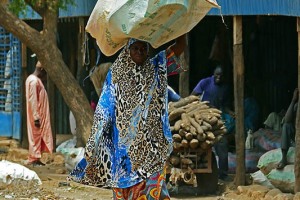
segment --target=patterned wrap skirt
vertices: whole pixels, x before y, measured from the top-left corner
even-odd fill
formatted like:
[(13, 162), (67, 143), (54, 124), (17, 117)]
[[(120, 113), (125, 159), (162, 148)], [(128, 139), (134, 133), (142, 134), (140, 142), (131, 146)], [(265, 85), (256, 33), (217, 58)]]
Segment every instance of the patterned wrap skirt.
[(167, 189), (165, 177), (166, 177), (166, 169), (164, 169), (154, 174), (147, 179), (135, 185), (128, 188), (112, 188), (113, 190), (113, 199), (116, 200), (170, 200), (170, 197)]

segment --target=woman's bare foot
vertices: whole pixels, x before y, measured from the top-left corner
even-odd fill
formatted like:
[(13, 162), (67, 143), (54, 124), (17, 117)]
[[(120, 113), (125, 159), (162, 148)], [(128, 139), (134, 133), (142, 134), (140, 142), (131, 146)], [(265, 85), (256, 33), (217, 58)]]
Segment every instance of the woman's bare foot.
[(276, 169), (280, 170), (284, 168), (287, 164), (287, 162), (285, 161), (281, 161), (277, 164)]

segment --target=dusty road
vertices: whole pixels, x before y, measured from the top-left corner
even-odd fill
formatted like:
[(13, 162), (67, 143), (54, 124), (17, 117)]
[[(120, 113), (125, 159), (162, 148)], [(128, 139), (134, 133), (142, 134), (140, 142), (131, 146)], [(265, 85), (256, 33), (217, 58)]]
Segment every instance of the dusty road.
[[(42, 161), (47, 164), (44, 166), (34, 167), (24, 163), (28, 156), (28, 150), (16, 147), (1, 144), (1, 139), (0, 142), (0, 160), (14, 162), (22, 165), (34, 171), (42, 181), (42, 184), (40, 185), (33, 181), (15, 180), (10, 184), (6, 184), (2, 182), (3, 178), (13, 180), (11, 177), (15, 177), (11, 174), (0, 177), (0, 200), (5, 199), (36, 200), (112, 200), (112, 193), (110, 189), (99, 188), (82, 185), (74, 182), (67, 182), (66, 179), (68, 172), (66, 167), (68, 163), (63, 155), (58, 153), (51, 154), (43, 154)], [(269, 188), (262, 185), (253, 184), (250, 178), (247, 182), (247, 186), (242, 186), (236, 187), (233, 182), (219, 182), (217, 186), (216, 193), (215, 195), (198, 196), (192, 195), (186, 196), (171, 195), (172, 200), (238, 200), (245, 200), (262, 199), (266, 200), (275, 199), (300, 199), (300, 193), (295, 194), (283, 193), (278, 188)], [(197, 177), (203, 182), (198, 182), (197, 192), (201, 189), (207, 193), (208, 188), (212, 189), (211, 185), (216, 186), (217, 180), (214, 182), (211, 175), (207, 176)], [(186, 193), (190, 188), (180, 187), (182, 193)], [(193, 188), (193, 195), (196, 189)], [(234, 176), (231, 176), (231, 180), (233, 180)], [(0, 170), (4, 171), (2, 166)], [(210, 191), (215, 191), (215, 186), (214, 189)]]
[[(41, 168), (40, 169), (36, 169), (36, 171), (39, 175), (43, 182), (42, 189), (54, 192), (54, 194), (62, 199), (77, 199), (88, 200), (86, 199), (112, 200), (112, 194), (110, 189), (97, 188), (80, 184), (74, 183), (75, 182), (66, 183), (65, 179), (67, 175), (66, 174), (62, 175), (54, 174), (50, 172), (54, 169), (47, 169), (49, 173), (45, 173), (45, 169)], [(199, 197), (191, 196), (184, 196), (186, 197), (180, 196), (172, 197), (172, 200), (186, 199), (203, 200), (212, 200), (223, 199), (219, 196), (215, 195), (216, 196), (203, 196)]]
[[(58, 174), (66, 171), (60, 166), (46, 165), (47, 166), (39, 167), (41, 166), (36, 167), (28, 166), (28, 167), (36, 172), (42, 181), (42, 185), (38, 186), (32, 182), (24, 181), (18, 181), (13, 184), (9, 185), (0, 184), (0, 199), (19, 199), (26, 200), (24, 199), (39, 200), (50, 200), (59, 199), (74, 200), (72, 199), (81, 200), (112, 200), (112, 194), (110, 189), (97, 188), (83, 185), (72, 182), (66, 182), (66, 178), (67, 174)], [(204, 200), (218, 200), (225, 199), (220, 196), (215, 195), (216, 196), (174, 196), (170, 199), (175, 200), (183, 199)]]
[[(110, 189), (98, 188), (75, 183), (76, 182), (66, 182), (66, 178), (68, 173), (65, 163), (65, 159), (63, 155), (58, 153), (55, 153), (51, 155), (47, 154), (43, 154), (42, 161), (47, 164), (44, 166), (37, 166), (27, 165), (23, 162), (28, 158), (28, 149), (16, 148), (11, 146), (1, 146), (8, 151), (6, 153), (0, 152), (0, 160), (6, 160), (11, 162), (20, 164), (36, 172), (38, 176), (41, 180), (43, 184), (39, 185), (32, 181), (16, 180), (12, 182), (12, 184), (8, 185), (0, 181), (0, 199), (6, 199), (39, 200), (58, 200), (62, 199), (69, 200), (112, 200), (112, 193)], [(171, 196), (172, 200), (186, 199), (203, 200), (216, 200), (227, 199), (221, 196), (233, 191), (233, 183), (220, 183), (218, 186), (218, 190), (214, 196)]]

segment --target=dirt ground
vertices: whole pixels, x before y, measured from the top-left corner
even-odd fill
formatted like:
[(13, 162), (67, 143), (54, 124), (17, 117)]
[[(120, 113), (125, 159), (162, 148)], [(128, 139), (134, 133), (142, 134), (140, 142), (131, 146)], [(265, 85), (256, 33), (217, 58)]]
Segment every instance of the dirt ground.
[[(66, 181), (67, 174), (59, 174), (66, 171), (60, 166), (47, 165), (45, 166), (25, 166), (29, 168), (29, 169), (34, 170), (42, 181), (42, 185), (38, 185), (31, 181), (22, 181), (24, 180), (14, 181), (12, 184), (8, 185), (2, 183), (0, 186), (0, 199), (18, 199), (47, 200), (61, 199), (70, 200), (74, 199), (79, 200), (112, 200), (112, 193), (110, 189), (106, 189), (93, 187)], [(171, 199), (174, 200), (184, 199), (203, 200), (216, 200), (227, 199), (221, 195), (197, 196), (172, 196)], [(225, 191), (228, 185), (220, 182), (219, 186), (221, 190)]]
[[(69, 173), (67, 169), (74, 169), (69, 167), (68, 161), (64, 155), (59, 153), (49, 154), (43, 154), (42, 161), (47, 164), (44, 166), (37, 166), (27, 165), (26, 162), (28, 155), (28, 149), (19, 148), (17, 144), (9, 140), (0, 140), (0, 160), (1, 164), (6, 160), (10, 162), (20, 164), (26, 167), (23, 172), (27, 170), (26, 168), (33, 170), (41, 180), (42, 184), (38, 185), (37, 181), (27, 181), (19, 179), (12, 179), (13, 173), (18, 174), (16, 169), (12, 174), (3, 176), (3, 165), (1, 165), (0, 171), (0, 200), (5, 199), (36, 200), (112, 200), (112, 193), (110, 189), (92, 187), (72, 182), (67, 182), (66, 178)], [(217, 181), (214, 173), (210, 174), (202, 174), (197, 178), (198, 182), (198, 186), (196, 189), (191, 186), (179, 187), (179, 191), (181, 194), (185, 193), (191, 195), (173, 195), (171, 192), (171, 200), (255, 200), (259, 199), (264, 200), (295, 200), (300, 199), (300, 193), (293, 194), (289, 193), (283, 193), (278, 189), (252, 183), (253, 181), (247, 174), (246, 178), (247, 186), (240, 186), (236, 187), (233, 181), (227, 182)], [(200, 190), (206, 192), (211, 191), (215, 191), (213, 195), (198, 196), (194, 195), (195, 193), (202, 194)], [(3, 179), (10, 180), (14, 180), (9, 184), (4, 183)], [(234, 175), (230, 175), (231, 180), (234, 180)], [(13, 166), (7, 169), (13, 169)], [(72, 157), (73, 153), (69, 156)]]
[[(83, 185), (72, 182), (70, 183), (66, 182), (65, 179), (66, 175), (59, 175), (47, 173), (48, 170), (45, 170), (39, 167), (35, 169), (38, 173), (43, 182), (41, 186), (39, 186), (31, 182), (19, 181), (7, 186), (4, 188), (0, 188), (0, 199), (56, 199), (83, 199), (87, 200), (91, 199), (110, 200), (112, 199), (112, 194), (110, 189), (97, 188)], [(180, 196), (172, 197), (173, 200), (186, 199), (204, 200), (223, 199), (221, 196), (214, 195), (216, 196), (197, 196), (199, 197), (191, 196)]]
[[(42, 185), (37, 185), (37, 183), (30, 181), (18, 180), (9, 185), (0, 182), (0, 199), (24, 199), (45, 200), (64, 199), (69, 200), (74, 199), (91, 200), (95, 199), (104, 200), (112, 200), (112, 193), (110, 189), (106, 189), (87, 186), (73, 182), (66, 182), (67, 175), (65, 170), (60, 166), (55, 166), (50, 164), (45, 166), (25, 166), (28, 168), (36, 172), (39, 177), (42, 181)], [(209, 196), (195, 197), (191, 196), (187, 197), (171, 197), (175, 200), (184, 199), (198, 199), (205, 200), (222, 199), (221, 196)]]
[[(0, 199), (45, 200), (54, 200), (59, 199), (72, 200), (76, 199), (77, 200), (112, 200), (112, 193), (110, 189), (98, 188), (84, 185), (73, 182), (67, 182), (66, 179), (68, 172), (65, 166), (64, 160), (64, 156), (60, 154), (51, 154), (53, 155), (43, 154), (42, 161), (47, 164), (44, 166), (37, 166), (27, 165), (26, 161), (28, 154), (28, 150), (14, 147), (10, 146), (3, 146), (3, 140), (0, 146), (0, 160), (7, 160), (11, 162), (20, 164), (36, 172), (43, 184), (39, 185), (35, 181), (14, 180), (10, 185), (3, 183), (0, 179)], [(172, 200), (186, 199), (201, 200), (225, 200), (229, 199), (225, 197), (228, 192), (234, 192), (234, 186), (232, 182), (220, 182), (218, 185), (218, 190), (215, 195), (199, 196), (171, 196)]]

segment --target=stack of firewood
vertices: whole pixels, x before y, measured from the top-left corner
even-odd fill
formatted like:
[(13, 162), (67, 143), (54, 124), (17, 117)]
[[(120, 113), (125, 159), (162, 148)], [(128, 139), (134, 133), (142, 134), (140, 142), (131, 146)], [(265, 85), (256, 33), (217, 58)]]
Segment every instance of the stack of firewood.
[(198, 96), (191, 95), (176, 102), (169, 102), (169, 118), (171, 130), (173, 137), (173, 147), (174, 151), (170, 158), (171, 164), (176, 165), (183, 162), (186, 166), (192, 164), (191, 161), (186, 158), (180, 158), (176, 156), (176, 152), (191, 150), (197, 152), (204, 152), (221, 139), (221, 138), (226, 132), (226, 128), (221, 118), (221, 111), (217, 109), (213, 108), (209, 106), (208, 102), (201, 102)]

